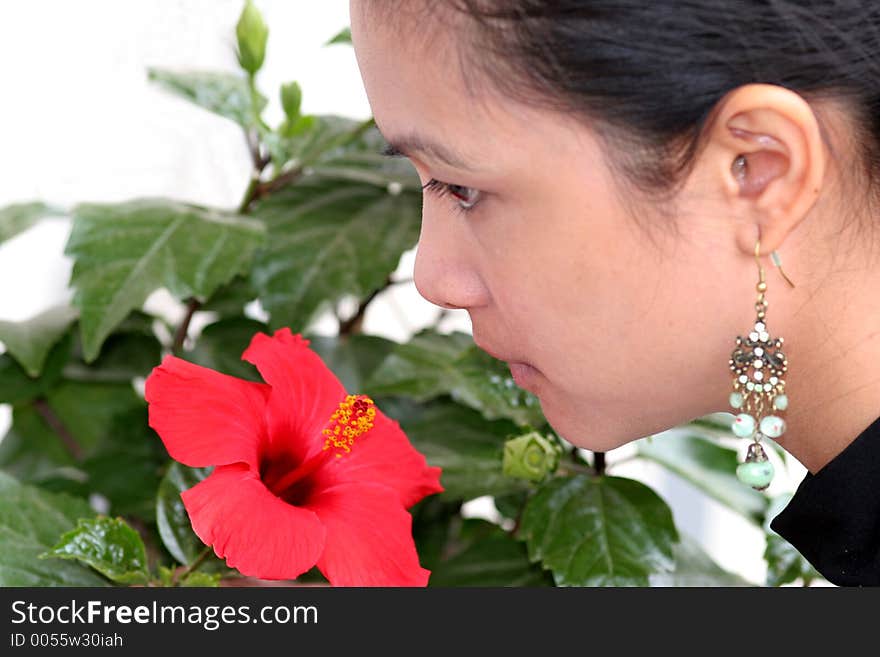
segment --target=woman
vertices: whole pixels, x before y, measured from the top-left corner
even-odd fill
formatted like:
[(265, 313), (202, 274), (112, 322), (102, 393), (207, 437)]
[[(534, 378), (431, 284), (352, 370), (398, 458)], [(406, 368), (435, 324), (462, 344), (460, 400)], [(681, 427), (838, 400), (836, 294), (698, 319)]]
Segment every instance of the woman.
[(759, 442), (770, 435), (809, 470), (792, 501), (771, 526), (795, 545), (832, 583), (880, 585), (880, 266), (875, 253), (880, 222), (880, 4), (863, 0), (779, 2), (584, 0), (406, 0), (351, 0), (352, 41), (376, 123), (390, 145), (388, 153), (408, 156), (426, 187), (415, 270), (416, 287), (431, 303), (469, 311), (476, 344), (509, 364), (517, 383), (537, 394), (549, 423), (569, 442), (600, 452), (722, 409), (738, 414), (734, 430), (754, 440), (742, 480), (761, 489), (771, 477)]

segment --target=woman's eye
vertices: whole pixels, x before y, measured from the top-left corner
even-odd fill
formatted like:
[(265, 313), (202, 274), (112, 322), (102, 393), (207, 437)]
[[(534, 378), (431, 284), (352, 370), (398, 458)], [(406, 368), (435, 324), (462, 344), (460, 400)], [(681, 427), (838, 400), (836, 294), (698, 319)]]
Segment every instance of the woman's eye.
[(470, 211), (479, 201), (480, 194), (479, 190), (459, 185), (456, 185), (442, 182), (435, 179), (432, 179), (421, 188), (434, 192), (437, 196), (443, 196), (447, 193), (454, 197), (453, 209), (457, 210), (463, 213)]

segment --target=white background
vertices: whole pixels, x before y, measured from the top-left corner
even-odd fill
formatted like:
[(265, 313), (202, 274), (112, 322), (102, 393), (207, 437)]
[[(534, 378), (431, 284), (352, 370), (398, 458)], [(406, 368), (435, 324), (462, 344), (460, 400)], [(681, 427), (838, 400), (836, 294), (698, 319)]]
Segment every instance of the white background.
[[(0, 73), (2, 84), (0, 111), (0, 205), (37, 199), (67, 207), (79, 201), (117, 201), (142, 196), (165, 196), (218, 207), (236, 207), (246, 185), (250, 164), (240, 127), (167, 94), (146, 80), (147, 66), (235, 71), (234, 28), (242, 3), (238, 0), (1, 0), (0, 7)], [(297, 1), (257, 0), (270, 29), (266, 63), (258, 84), (271, 101), (264, 118), (274, 126), (282, 116), (277, 90), (281, 83), (296, 79), (304, 89), (304, 113), (337, 113), (361, 120), (371, 114), (350, 46), (321, 46), (348, 23), (348, 0)], [(613, 474), (636, 477), (652, 486), (672, 506), (678, 528), (694, 536), (721, 565), (761, 584), (765, 576), (763, 532), (658, 467), (631, 460), (611, 469)], [(71, 264), (62, 253), (70, 225), (63, 219), (46, 221), (0, 247), (0, 319), (21, 320), (71, 296), (66, 286)], [(411, 284), (394, 287), (370, 307), (364, 330), (401, 341), (436, 318), (438, 309), (423, 300)], [(790, 475), (780, 474), (771, 491), (793, 490), (806, 470), (789, 459)], [(167, 294), (157, 293), (148, 300), (149, 309), (174, 317), (180, 310)], [(471, 330), (466, 312), (458, 310), (443, 321), (442, 330)], [(411, 276), (413, 250), (404, 256), (397, 276)], [(316, 330), (333, 334), (336, 322), (328, 316)], [(610, 464), (627, 456), (632, 450), (626, 447), (609, 454)], [(9, 409), (0, 407), (0, 432), (8, 427)], [(491, 505), (478, 503), (470, 507), (474, 513), (490, 513)]]

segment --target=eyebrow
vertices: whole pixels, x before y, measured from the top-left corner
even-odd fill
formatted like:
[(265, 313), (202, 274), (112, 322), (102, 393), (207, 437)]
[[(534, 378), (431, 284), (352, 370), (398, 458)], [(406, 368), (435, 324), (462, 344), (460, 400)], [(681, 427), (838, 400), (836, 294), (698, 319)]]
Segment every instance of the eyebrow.
[(414, 133), (402, 137), (388, 140), (383, 137), (386, 143), (380, 152), (383, 156), (394, 157), (404, 157), (416, 152), (422, 153), (435, 160), (452, 167), (468, 171), (477, 171), (475, 167), (465, 162), (465, 158), (441, 143), (424, 138)]

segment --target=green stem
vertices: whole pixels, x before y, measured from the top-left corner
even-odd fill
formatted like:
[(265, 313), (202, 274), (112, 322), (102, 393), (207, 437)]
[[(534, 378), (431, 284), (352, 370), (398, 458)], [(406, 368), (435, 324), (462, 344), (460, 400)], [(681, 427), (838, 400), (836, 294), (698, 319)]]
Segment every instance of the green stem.
[(259, 173), (254, 172), (245, 191), (245, 192), (237, 210), (238, 215), (247, 213), (252, 202), (257, 198), (260, 185)]
[(197, 570), (201, 566), (212, 551), (211, 547), (207, 545), (191, 563), (182, 570), (175, 574), (172, 581), (173, 585), (177, 586), (179, 582), (184, 581), (189, 575)]
[[(257, 182), (256, 188), (253, 192), (254, 198), (261, 198), (295, 182), (303, 175), (305, 168), (327, 149), (323, 149), (304, 158), (291, 168), (278, 174), (266, 182)], [(375, 125), (374, 119), (371, 117), (358, 125), (339, 142), (335, 142), (329, 147), (338, 148), (349, 144)], [(275, 163), (279, 166), (284, 163)]]
[(587, 474), (592, 475), (596, 474), (593, 468), (584, 466), (574, 463), (565, 463), (564, 465), (560, 465), (557, 471), (557, 474), (564, 476), (579, 474)]
[(259, 107), (259, 96), (255, 81), (255, 74), (248, 74), (248, 83), (253, 114), (259, 126), (267, 131), (271, 131), (271, 128), (264, 121), (261, 116), (261, 113)]

